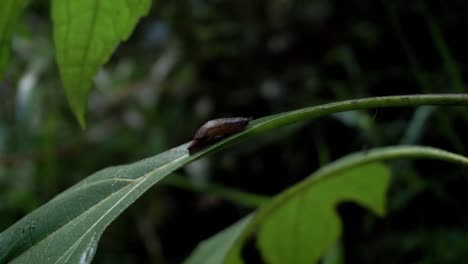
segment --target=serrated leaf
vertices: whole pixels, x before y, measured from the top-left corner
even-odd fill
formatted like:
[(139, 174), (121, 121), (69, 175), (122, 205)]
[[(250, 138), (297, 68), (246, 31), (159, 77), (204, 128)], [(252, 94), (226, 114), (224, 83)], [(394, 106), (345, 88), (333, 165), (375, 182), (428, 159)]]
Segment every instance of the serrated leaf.
[(258, 243), (263, 256), (268, 263), (298, 263), (317, 263), (320, 258), (337, 240), (342, 232), (341, 223), (335, 209), (336, 205), (344, 201), (352, 201), (371, 210), (380, 215), (385, 212), (385, 196), (390, 178), (390, 173), (387, 167), (380, 163), (372, 163), (348, 170), (339, 172), (338, 175), (329, 175), (330, 179), (301, 190), (287, 201), (277, 208), (262, 222), (258, 235)]
[(4, 72), (9, 61), (10, 53), (11, 39), (14, 27), (20, 15), (26, 4), (26, 0), (2, 0), (0, 3), (0, 80), (2, 80)]
[(57, 60), (66, 94), (70, 105), (81, 126), (84, 127), (88, 93), (91, 87), (93, 77), (101, 65), (106, 62), (120, 41), (127, 39), (139, 19), (147, 13), (152, 0), (82, 0), (78, 1), (70, 0), (52, 0), (52, 14), (54, 26), (54, 37)]

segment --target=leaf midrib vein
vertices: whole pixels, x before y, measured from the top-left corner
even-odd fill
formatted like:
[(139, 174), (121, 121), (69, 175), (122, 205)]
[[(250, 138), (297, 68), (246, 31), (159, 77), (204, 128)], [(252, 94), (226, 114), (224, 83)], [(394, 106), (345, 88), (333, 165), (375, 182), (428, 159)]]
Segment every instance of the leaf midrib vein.
[[(120, 190), (113, 193), (102, 200), (98, 203), (88, 209), (79, 216), (73, 219), (37, 242), (37, 243), (30, 248), (31, 249), (36, 248), (41, 242), (58, 232), (64, 228), (72, 222), (79, 221), (90, 214), (93, 210), (93, 208), (97, 207), (111, 198), (117, 195), (126, 190), (134, 185), (129, 191), (101, 216), (78, 240), (78, 241), (73, 244), (70, 249), (66, 251), (58, 261), (64, 256), (73, 248), (75, 248), (75, 244), (82, 240), (95, 226), (129, 195), (135, 189), (145, 182), (145, 180), (149, 178), (158, 172), (179, 161), (187, 156), (188, 154), (182, 156), (167, 163), (162, 166), (157, 168), (134, 180), (134, 182), (126, 186)], [(25, 253), (24, 251), (22, 254), (17, 256), (18, 257)], [(106, 179), (109, 180), (114, 180), (112, 179)], [(30, 250), (27, 251), (30, 252)]]

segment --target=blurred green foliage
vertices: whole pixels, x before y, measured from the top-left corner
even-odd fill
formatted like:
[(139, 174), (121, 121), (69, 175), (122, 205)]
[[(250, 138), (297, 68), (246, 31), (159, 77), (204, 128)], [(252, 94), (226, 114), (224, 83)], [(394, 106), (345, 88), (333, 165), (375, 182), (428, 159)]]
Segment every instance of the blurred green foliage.
[[(88, 128), (84, 131), (79, 128), (67, 104), (55, 62), (49, 1), (31, 1), (15, 30), (9, 66), (0, 85), (0, 230), (4, 229), (32, 210), (84, 177), (104, 167), (137, 160), (190, 140), (199, 125), (212, 118), (228, 116), (261, 116), (329, 101), (377, 95), (466, 91), (464, 84), (468, 59), (464, 34), (468, 4), (463, 1), (349, 1), (301, 0), (245, 1), (162, 0), (154, 3), (150, 14), (141, 20), (132, 36), (116, 50), (112, 58), (96, 75), (88, 106)], [(392, 109), (345, 113), (304, 125), (295, 125), (272, 135), (190, 165), (182, 171), (193, 184), (212, 182), (238, 189), (266, 195), (275, 194), (308, 175), (321, 165), (348, 153), (377, 146), (415, 143), (440, 147), (466, 156), (468, 113), (464, 107)], [(381, 220), (351, 204), (339, 206), (344, 222), (343, 250), (345, 260), (350, 263), (461, 263), (468, 258), (468, 211), (464, 209), (468, 184), (467, 171), (443, 163), (422, 161), (414, 163), (400, 161), (392, 164), (394, 179), (391, 189), (388, 218)], [(234, 222), (249, 211), (247, 207), (220, 199), (209, 193), (196, 193), (168, 186), (154, 188), (113, 224), (103, 237), (94, 263), (134, 263), (138, 262), (177, 263), (184, 259), (197, 243)], [(182, 233), (187, 238), (182, 243), (178, 238)]]

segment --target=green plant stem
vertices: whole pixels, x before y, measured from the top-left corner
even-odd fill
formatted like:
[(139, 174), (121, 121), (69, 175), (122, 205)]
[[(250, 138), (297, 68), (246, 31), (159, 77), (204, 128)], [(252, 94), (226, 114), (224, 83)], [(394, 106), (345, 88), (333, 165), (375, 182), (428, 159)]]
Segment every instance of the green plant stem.
[(310, 107), (288, 112), (267, 118), (262, 118), (255, 120), (251, 130), (258, 132), (268, 130), (288, 124), (303, 120), (339, 112), (372, 108), (405, 107), (411, 107), (425, 105), (468, 105), (468, 94), (429, 94), (427, 95), (409, 95), (393, 96), (375, 97), (362, 99), (350, 100), (339, 102), (326, 104), (318, 106)]

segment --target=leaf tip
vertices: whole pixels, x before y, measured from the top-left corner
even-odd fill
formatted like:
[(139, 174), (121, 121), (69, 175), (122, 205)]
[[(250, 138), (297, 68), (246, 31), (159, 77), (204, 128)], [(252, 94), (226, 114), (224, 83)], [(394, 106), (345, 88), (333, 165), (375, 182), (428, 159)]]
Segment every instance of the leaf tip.
[(85, 118), (87, 106), (88, 92), (90, 88), (89, 86), (84, 86), (84, 90), (81, 86), (75, 87), (72, 82), (71, 84), (65, 80), (64, 83), (66, 94), (68, 100), (68, 104), (79, 124), (82, 129), (85, 129), (86, 125), (86, 118)]
[(81, 115), (76, 115), (78, 122), (82, 130), (85, 130), (86, 126), (86, 121), (84, 115), (85, 114), (79, 114)]
[(71, 104), (70, 105), (71, 109), (81, 128), (83, 131), (86, 127), (85, 109), (85, 108)]

